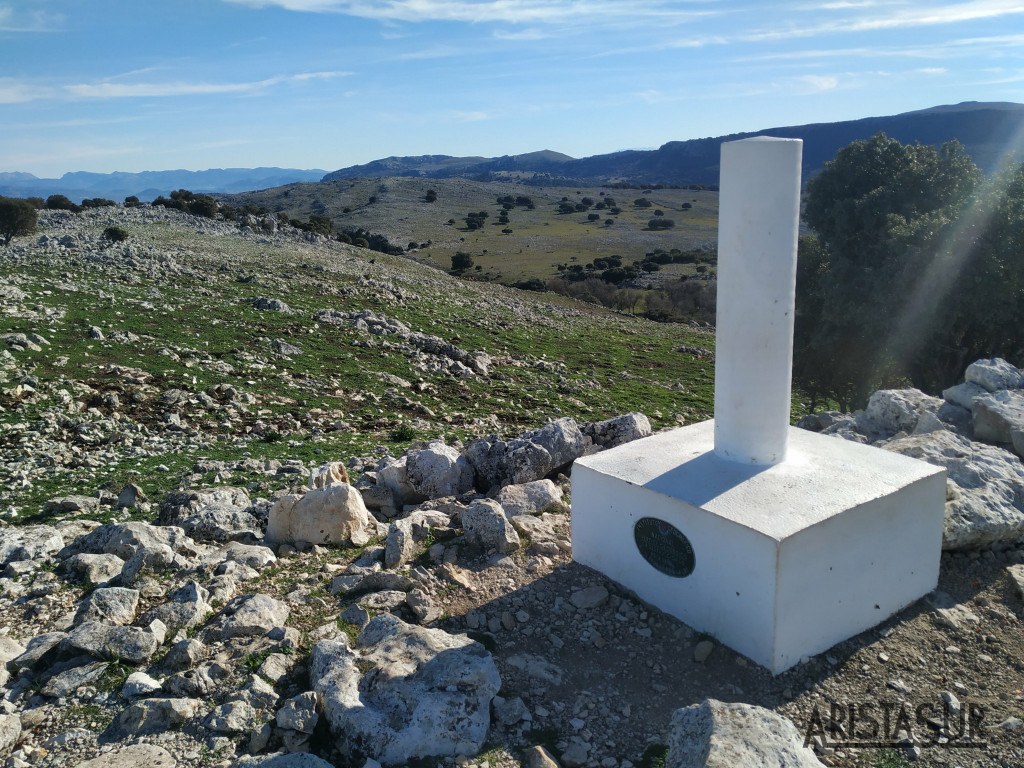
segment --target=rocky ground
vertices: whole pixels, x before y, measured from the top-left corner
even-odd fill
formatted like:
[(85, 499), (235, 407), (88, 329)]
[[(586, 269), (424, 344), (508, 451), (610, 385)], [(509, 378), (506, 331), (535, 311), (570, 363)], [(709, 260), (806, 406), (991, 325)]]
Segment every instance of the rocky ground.
[[(145, 208), (47, 216), (42, 233), (2, 252), (4, 318), (0, 412), (5, 525), (0, 531), (1, 748), (9, 766), (245, 765), (278, 753), (316, 756), (337, 766), (415, 763), (434, 746), (439, 765), (536, 766), (552, 756), (565, 766), (640, 767), (683, 762), (691, 728), (672, 713), (708, 699), (754, 705), (746, 738), (764, 741), (775, 764), (850, 766), (1013, 766), (1024, 764), (1023, 471), (1014, 447), (1019, 370), (998, 364), (982, 366), (940, 400), (909, 391), (877, 394), (864, 414), (810, 416), (802, 425), (943, 463), (951, 476), (939, 590), (873, 629), (775, 676), (571, 560), (571, 480), (566, 474), (571, 459), (706, 414), (712, 340), (693, 330), (656, 327), (570, 305), (534, 305), (501, 288), (461, 287), (444, 276), (359, 251)], [(113, 251), (99, 235), (112, 222), (132, 229), (133, 240)], [(617, 343), (635, 346), (641, 333), (647, 348), (644, 359), (614, 357)], [(872, 736), (870, 716), (880, 722), (888, 710), (891, 721)], [(606, 344), (587, 349), (593, 327)], [(686, 365), (669, 369), (670, 351)]]

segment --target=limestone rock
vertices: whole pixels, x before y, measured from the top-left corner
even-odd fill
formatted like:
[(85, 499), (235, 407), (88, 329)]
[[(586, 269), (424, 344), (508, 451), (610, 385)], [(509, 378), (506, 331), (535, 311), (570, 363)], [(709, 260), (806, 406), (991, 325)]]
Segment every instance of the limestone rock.
[(384, 567), (394, 569), (402, 567), (412, 555), (414, 547), (412, 524), (408, 519), (401, 519), (390, 523), (385, 544)]
[(609, 448), (651, 435), (652, 429), (648, 418), (642, 413), (634, 412), (603, 421), (589, 423), (583, 429), (583, 434), (590, 438), (594, 445), (604, 448)]
[(271, 544), (292, 543), (300, 541), (312, 544), (352, 544), (358, 546), (367, 543), (376, 530), (360, 494), (353, 486), (343, 483), (338, 483), (311, 490), (301, 496), (287, 495), (279, 499), (270, 510), (266, 541)]
[(1014, 540), (1024, 535), (1024, 466), (1015, 455), (1001, 448), (972, 442), (947, 430), (921, 435), (911, 435), (885, 444), (886, 449), (945, 467), (952, 492), (947, 494), (946, 516), (943, 534), (943, 549), (955, 549), (977, 547), (1000, 540)]
[(1024, 429), (1024, 393), (1005, 390), (977, 397), (973, 401), (972, 415), (973, 419), (973, 431), (975, 439), (991, 443), (1012, 444), (1012, 431)]
[(462, 514), (462, 522), (469, 544), (487, 549), (495, 549), (499, 552), (506, 553), (514, 551), (520, 546), (520, 538), (499, 504), (493, 500), (483, 499), (473, 502)]
[(285, 626), (290, 610), (287, 604), (264, 594), (252, 594), (237, 597), (225, 606), (221, 614), (213, 620), (207, 630), (210, 635), (223, 641), (234, 637), (256, 637), (266, 635), (272, 628)]
[(225, 486), (213, 488), (169, 493), (161, 506), (158, 521), (161, 525), (178, 525), (190, 536), (197, 541), (222, 541), (238, 537), (246, 531), (252, 539), (256, 537), (261, 525), (249, 510), (250, 500), (246, 489)]
[(214, 708), (204, 722), (204, 726), (215, 732), (238, 734), (248, 731), (256, 718), (256, 712), (250, 704), (244, 701), (230, 701)]
[(1024, 564), (1018, 564), (1007, 567), (1007, 571), (1010, 576), (1019, 597), (1024, 598)]
[(154, 607), (144, 614), (143, 622), (147, 624), (154, 620), (160, 620), (167, 626), (170, 632), (174, 633), (201, 625), (213, 612), (209, 599), (209, 591), (192, 579), (170, 594), (168, 601)]
[(319, 719), (317, 711), (319, 703), (317, 693), (310, 691), (287, 700), (276, 715), (276, 723), (279, 727), (297, 731), (311, 735)]
[(198, 712), (203, 703), (198, 700), (190, 698), (154, 698), (141, 700), (128, 706), (111, 725), (110, 729), (115, 733), (135, 736), (145, 734), (162, 733), (181, 726)]
[(234, 764), (233, 768), (335, 768), (332, 764), (310, 753), (290, 753), (288, 754), (279, 754), (263, 757), (243, 759)]
[(152, 696), (160, 691), (161, 687), (160, 682), (144, 672), (139, 671), (135, 671), (128, 676), (121, 690), (122, 697), (129, 699)]
[(506, 442), (494, 436), (473, 441), (466, 449), (465, 456), (476, 472), (476, 483), (479, 490), (486, 491), (494, 487), (525, 483), (543, 478), (557, 469), (570, 463), (583, 454), (585, 447), (584, 437), (573, 419), (563, 418), (546, 425), (542, 428)]
[(173, 561), (180, 567), (187, 567), (189, 558), (194, 558), (198, 553), (195, 541), (188, 537), (180, 527), (167, 525), (156, 526), (134, 521), (125, 523), (113, 523), (100, 526), (63, 549), (60, 553), (60, 557), (69, 557), (80, 552), (113, 554), (127, 561), (140, 552), (158, 551), (162, 546), (171, 552)]
[(413, 504), (427, 500), (448, 496), (458, 496), (472, 489), (474, 477), (473, 469), (467, 460), (457, 451), (438, 439), (424, 446), (413, 448), (397, 460), (381, 468), (378, 472), (378, 483), (390, 488), (398, 499), (400, 505)]
[(476, 754), (484, 742), (490, 722), (490, 702), (500, 687), (500, 678), (490, 654), (476, 642), (438, 630), (409, 625), (388, 613), (372, 619), (360, 634), (356, 648), (350, 648), (342, 636), (318, 642), (313, 651), (310, 677), (314, 690), (323, 696), (324, 715), (344, 752), (373, 755), (384, 766), (403, 764), (415, 757), (434, 755)]
[(84, 622), (93, 621), (117, 625), (129, 624), (134, 620), (139, 601), (140, 594), (138, 590), (114, 587), (96, 589), (82, 602), (75, 616), (74, 623), (78, 625)]
[(349, 476), (345, 465), (341, 462), (332, 462), (310, 471), (309, 488), (312, 489), (319, 488), (334, 484), (349, 484)]
[(177, 762), (169, 752), (163, 748), (155, 745), (142, 743), (137, 743), (117, 747), (111, 751), (77, 764), (76, 768), (176, 768)]
[(669, 751), (666, 760), (666, 768), (736, 768), (740, 766), (757, 766), (761, 768), (824, 768), (810, 747), (803, 747), (803, 738), (792, 722), (764, 708), (740, 703), (724, 703), (706, 698), (702, 703), (677, 710), (672, 717), (668, 738)]
[(44, 525), (33, 525), (20, 528), (0, 528), (0, 566), (4, 566), (10, 563), (47, 557), (60, 551), (64, 545), (63, 539), (55, 527)]
[(536, 745), (526, 750), (523, 755), (522, 762), (523, 768), (560, 768), (559, 764), (546, 748), (540, 745)]
[(70, 576), (72, 580), (85, 582), (89, 584), (102, 585), (118, 577), (123, 569), (124, 561), (115, 555), (111, 554), (101, 554), (79, 553), (66, 560), (63, 566), (65, 572)]
[(149, 660), (155, 653), (159, 645), (158, 639), (152, 631), (132, 626), (114, 626), (93, 621), (81, 624), (71, 631), (63, 641), (64, 645), (70, 649), (86, 652), (93, 656), (106, 660), (119, 659), (134, 664), (141, 664)]
[(989, 391), (979, 384), (972, 382), (965, 382), (946, 389), (942, 393), (943, 398), (946, 402), (963, 408), (969, 411), (972, 409), (974, 399), (981, 396), (989, 394)]
[(543, 510), (549, 506), (561, 503), (563, 495), (561, 489), (548, 479), (543, 479), (523, 484), (505, 486), (497, 495), (496, 500), (502, 507), (506, 515), (510, 518), (520, 515), (532, 515)]
[(1024, 387), (1024, 373), (1002, 358), (979, 360), (969, 365), (965, 372), (965, 381), (975, 383), (990, 392), (995, 392), (999, 390), (1012, 389)]
[(929, 396), (916, 389), (907, 389), (903, 390), (879, 390), (872, 394), (864, 413), (865, 417), (884, 435), (890, 436), (902, 431), (913, 432), (922, 414), (929, 412), (935, 413), (942, 404), (942, 399)]
[(21, 737), (22, 729), (20, 718), (16, 715), (12, 714), (4, 714), (0, 716), (0, 758), (9, 755), (11, 751), (17, 744)]

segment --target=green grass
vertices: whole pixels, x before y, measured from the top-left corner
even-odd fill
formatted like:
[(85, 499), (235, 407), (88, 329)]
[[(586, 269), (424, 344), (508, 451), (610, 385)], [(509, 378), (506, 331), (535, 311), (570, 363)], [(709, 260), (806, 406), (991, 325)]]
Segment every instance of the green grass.
[[(413, 439), (467, 440), (496, 431), (510, 437), (561, 416), (593, 421), (637, 410), (647, 414), (656, 428), (708, 418), (713, 408), (713, 363), (675, 350), (682, 345), (713, 348), (713, 337), (683, 325), (660, 325), (619, 315), (558, 296), (513, 292), (497, 286), (462, 283), (406, 259), (334, 245), (329, 252), (290, 241), (261, 245), (229, 233), (199, 234), (181, 223), (128, 224), (131, 247), (169, 252), (184, 271), (168, 273), (81, 259), (42, 253), (17, 263), (0, 255), (0, 278), (30, 293), (23, 305), (63, 310), (64, 317), (4, 316), (1, 332), (39, 332), (52, 343), (41, 352), (17, 352), (17, 365), (37, 382), (37, 394), (26, 401), (0, 394), (0, 449), (17, 462), (49, 419), (57, 419), (59, 439), (84, 450), (109, 449), (115, 458), (98, 463), (58, 461), (29, 475), (27, 483), (0, 483), (0, 510), (16, 506), (20, 522), (50, 522), (41, 507), (48, 498), (74, 493), (93, 494), (102, 487), (116, 494), (127, 482), (139, 483), (155, 506), (178, 485), (230, 484), (249, 488), (252, 495), (266, 495), (302, 480), (302, 475), (267, 475), (250, 469), (191, 476), (197, 459), (234, 463), (246, 457), (259, 461), (299, 459), (308, 466), (370, 453), (383, 444), (397, 455)], [(481, 350), (495, 358), (494, 377), (458, 380), (444, 372), (412, 370), (408, 352), (393, 345), (398, 339), (368, 336), (349, 325), (317, 324), (311, 313), (326, 308), (342, 311), (372, 309), (470, 351)], [(210, 386), (228, 384), (256, 402), (235, 407), (233, 427), (224, 428), (225, 410), (184, 407), (186, 421), (201, 428), (208, 439), (184, 441), (163, 430), (161, 393), (176, 387), (196, 401)], [(111, 416), (101, 396), (116, 392), (122, 421), (98, 433), (91, 448), (77, 432)], [(359, 282), (363, 275), (392, 281), (416, 297), (399, 303)], [(103, 507), (82, 516), (106, 523), (116, 519), (152, 519), (152, 513)], [(384, 372), (419, 384), (397, 393), (415, 402), (410, 406), (386, 398)], [(255, 296), (279, 297), (301, 313), (291, 314), (255, 310), (247, 300)], [(109, 363), (139, 369), (150, 376), (144, 384), (123, 383), (105, 369)], [(154, 456), (138, 455), (132, 446), (157, 434), (170, 438)], [(268, 341), (277, 337), (304, 350), (292, 358), (275, 357)], [(140, 340), (125, 345), (111, 339), (117, 330), (132, 331)], [(81, 401), (85, 410), (69, 417), (66, 401)], [(102, 327), (106, 340), (89, 339), (87, 328)], [(245, 274), (258, 274), (258, 284), (237, 282)], [(16, 383), (9, 373), (1, 393)], [(369, 338), (377, 347), (352, 346)], [(436, 415), (425, 419), (422, 407)]]

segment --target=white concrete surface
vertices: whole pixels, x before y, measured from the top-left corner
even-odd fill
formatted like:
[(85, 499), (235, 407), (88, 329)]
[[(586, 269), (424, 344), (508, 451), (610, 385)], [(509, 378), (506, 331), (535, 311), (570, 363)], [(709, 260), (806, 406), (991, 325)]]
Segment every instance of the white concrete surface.
[[(945, 470), (905, 456), (789, 427), (789, 460), (772, 466), (748, 466), (718, 456), (714, 449), (714, 422), (706, 422), (651, 436), (577, 461), (573, 467), (572, 520), (573, 557), (637, 593), (642, 599), (715, 638), (777, 674), (799, 662), (873, 626), (930, 591), (937, 585), (945, 498)], [(676, 527), (692, 543), (695, 565), (691, 575), (674, 579), (651, 566), (634, 543), (633, 525), (642, 517), (655, 517)]]
[(793, 328), (800, 195), (802, 140), (756, 137), (722, 144), (721, 161), (718, 255), (718, 293), (716, 331), (715, 416), (715, 452), (721, 457), (744, 463), (769, 465), (784, 461), (790, 417)]

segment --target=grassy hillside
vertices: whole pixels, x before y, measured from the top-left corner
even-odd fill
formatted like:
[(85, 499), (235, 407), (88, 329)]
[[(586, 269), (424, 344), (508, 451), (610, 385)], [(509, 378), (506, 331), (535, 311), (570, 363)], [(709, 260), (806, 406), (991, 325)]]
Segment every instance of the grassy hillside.
[[(392, 243), (403, 247), (430, 242), (429, 246), (413, 249), (415, 257), (445, 270), (451, 267), (451, 256), (458, 251), (468, 252), (480, 268), (475, 276), (508, 284), (531, 278), (547, 279), (558, 275), (557, 265), (591, 261), (595, 257), (618, 255), (628, 264), (659, 248), (664, 250), (714, 248), (717, 241), (718, 192), (686, 189), (639, 190), (635, 189), (536, 187), (504, 182), (478, 182), (462, 179), (399, 178), (349, 179), (309, 184), (302, 184), (221, 197), (234, 206), (255, 205), (305, 220), (312, 214), (328, 215), (338, 228), (361, 228), (387, 236)], [(508, 225), (498, 223), (502, 207), (496, 199), (506, 196), (528, 196), (536, 207), (517, 206), (508, 213)], [(558, 212), (564, 197), (574, 204), (588, 197), (596, 202), (587, 211), (564, 214)], [(676, 223), (672, 229), (652, 230), (647, 226), (657, 209)], [(487, 211), (485, 227), (468, 232), (465, 219), (469, 212)], [(664, 271), (668, 277), (692, 272), (692, 265), (676, 265)], [(613, 198), (621, 213), (595, 207), (609, 197)], [(652, 202), (649, 208), (635, 207), (634, 200), (643, 197)], [(426, 202), (428, 189), (438, 193), (435, 202)], [(597, 221), (588, 221), (589, 214), (597, 214)]]
[[(0, 508), (33, 519), (46, 499), (75, 492), (87, 494), (143, 477), (148, 494), (175, 487), (204, 458), (302, 460), (306, 465), (388, 450), (398, 453), (413, 439), (442, 437), (453, 442), (497, 431), (511, 437), (561, 415), (591, 421), (639, 409), (658, 428), (711, 415), (713, 360), (693, 350), (714, 348), (711, 334), (687, 326), (650, 323), (551, 295), (536, 296), (491, 284), (464, 282), (423, 264), (332, 242), (306, 243), (295, 230), (268, 237), (241, 231), (234, 222), (216, 222), (161, 208), (102, 208), (81, 213), (42, 211), (39, 235), (18, 239), (0, 254), (5, 348), (0, 378), (0, 448), (8, 458), (0, 489)], [(334, 323), (316, 317), (323, 309), (343, 313), (369, 309), (470, 352), (482, 351), (492, 358), (487, 375), (455, 375), (396, 336), (367, 334), (346, 318)], [(204, 478), (209, 482), (254, 483), (257, 493), (276, 487), (264, 474)], [(101, 237), (105, 226), (125, 228), (129, 240), (114, 245)], [(294, 312), (255, 309), (255, 298), (278, 299)], [(290, 353), (280, 341), (302, 350)]]

